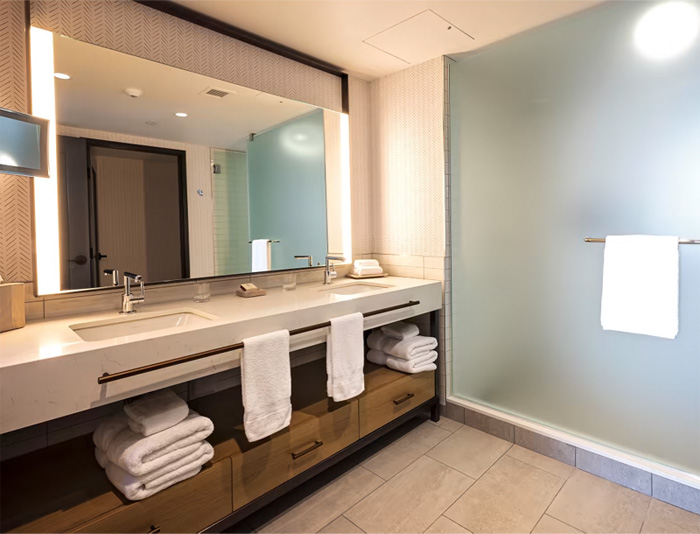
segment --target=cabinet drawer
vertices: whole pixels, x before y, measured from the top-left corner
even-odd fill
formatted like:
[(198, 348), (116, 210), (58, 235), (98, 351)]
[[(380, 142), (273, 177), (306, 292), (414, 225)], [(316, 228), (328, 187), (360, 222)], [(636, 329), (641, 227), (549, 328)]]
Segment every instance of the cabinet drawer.
[[(385, 380), (375, 389), (369, 389), (359, 398), (360, 437), (365, 436), (396, 418), (435, 396), (435, 371), (410, 374), (397, 373), (397, 378), (391, 381)], [(379, 382), (377, 379), (371, 382)]]
[(294, 411), (290, 427), (262, 441), (249, 444), (245, 438), (237, 437), (239, 450), (232, 455), (233, 472), (234, 509), (237, 509), (332, 455), (349, 445), (358, 439), (358, 405), (356, 400), (348, 403), (336, 405), (334, 410), (321, 413)]
[(80, 528), (77, 532), (132, 533), (147, 533), (157, 529), (161, 532), (198, 532), (232, 512), (232, 497), (231, 464), (230, 459), (225, 459), (203, 470), (195, 477), (179, 483), (148, 498), (119, 508)]

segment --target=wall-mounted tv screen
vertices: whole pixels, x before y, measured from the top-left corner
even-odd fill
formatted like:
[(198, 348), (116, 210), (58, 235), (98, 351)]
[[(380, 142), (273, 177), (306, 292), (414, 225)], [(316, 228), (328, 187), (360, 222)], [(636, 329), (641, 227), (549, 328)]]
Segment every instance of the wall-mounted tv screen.
[(48, 177), (48, 139), (49, 121), (30, 115), (0, 108), (0, 172), (37, 177)]

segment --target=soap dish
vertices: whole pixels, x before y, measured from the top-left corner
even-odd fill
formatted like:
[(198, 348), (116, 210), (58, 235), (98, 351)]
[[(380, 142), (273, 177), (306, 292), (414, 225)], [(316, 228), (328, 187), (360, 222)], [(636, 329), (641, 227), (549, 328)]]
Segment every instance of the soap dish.
[(257, 289), (244, 291), (239, 289), (235, 292), (239, 297), (248, 298), (263, 296), (267, 293), (265, 289)]
[(358, 275), (351, 273), (347, 273), (346, 277), (354, 279), (362, 279), (379, 278), (386, 277), (390, 274), (386, 273), (377, 274), (365, 275)]

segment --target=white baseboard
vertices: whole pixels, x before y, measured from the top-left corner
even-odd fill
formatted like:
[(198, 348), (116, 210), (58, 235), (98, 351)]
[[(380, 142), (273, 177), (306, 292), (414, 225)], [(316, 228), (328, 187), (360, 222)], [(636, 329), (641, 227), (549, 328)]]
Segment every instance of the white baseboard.
[(588, 439), (555, 429), (539, 423), (471, 401), (449, 395), (447, 401), (454, 404), (525, 429), (588, 451), (674, 481), (696, 489), (700, 489), (700, 476), (696, 475), (644, 458), (604, 445)]

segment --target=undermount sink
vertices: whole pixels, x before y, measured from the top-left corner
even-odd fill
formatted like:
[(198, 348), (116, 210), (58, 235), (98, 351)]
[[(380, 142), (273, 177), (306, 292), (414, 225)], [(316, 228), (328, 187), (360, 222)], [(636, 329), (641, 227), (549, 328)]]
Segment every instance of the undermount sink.
[(72, 330), (85, 341), (98, 341), (126, 336), (140, 334), (170, 328), (189, 326), (204, 325), (216, 318), (191, 309), (179, 309), (162, 312), (157, 312), (140, 315), (136, 314), (117, 318), (70, 325)]
[(341, 295), (352, 295), (387, 288), (391, 286), (371, 283), (357, 282), (348, 284), (340, 285), (334, 287), (332, 286), (322, 290)]

